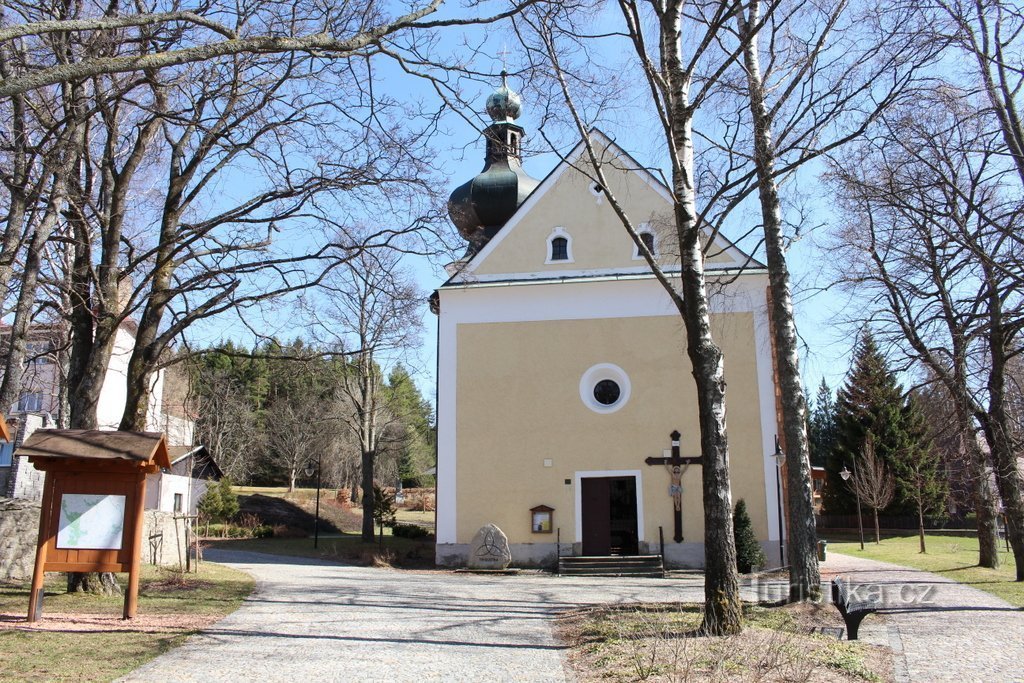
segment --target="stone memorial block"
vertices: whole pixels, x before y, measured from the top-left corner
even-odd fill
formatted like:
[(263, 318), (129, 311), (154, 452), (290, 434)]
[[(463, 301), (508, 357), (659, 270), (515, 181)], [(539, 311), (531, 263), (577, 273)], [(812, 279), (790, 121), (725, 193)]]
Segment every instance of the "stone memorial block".
[(467, 565), (471, 569), (484, 569), (501, 570), (506, 569), (511, 561), (511, 555), (507, 538), (505, 534), (493, 523), (480, 528), (471, 541)]

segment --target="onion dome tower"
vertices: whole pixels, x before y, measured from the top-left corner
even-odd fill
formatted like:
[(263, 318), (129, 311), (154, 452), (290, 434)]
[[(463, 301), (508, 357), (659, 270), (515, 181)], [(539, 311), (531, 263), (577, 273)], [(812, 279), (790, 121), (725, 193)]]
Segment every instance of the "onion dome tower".
[(484, 130), (486, 142), (485, 164), (480, 174), (457, 188), (451, 193), (448, 204), (449, 215), (462, 236), (469, 242), (466, 257), (470, 257), (477, 252), (500, 230), (540, 182), (525, 173), (522, 167), (521, 145), (524, 138), (524, 129), (514, 123), (521, 113), (520, 96), (506, 85), (507, 73), (502, 71), (502, 85), (489, 96), (486, 102), (486, 110), (493, 123)]

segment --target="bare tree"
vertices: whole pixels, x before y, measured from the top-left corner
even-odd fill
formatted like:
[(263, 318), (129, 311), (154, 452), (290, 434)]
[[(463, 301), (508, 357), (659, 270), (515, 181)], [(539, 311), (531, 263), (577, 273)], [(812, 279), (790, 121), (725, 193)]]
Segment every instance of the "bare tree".
[(903, 411), (903, 432), (905, 440), (901, 448), (895, 453), (892, 462), (893, 472), (900, 498), (913, 504), (917, 515), (920, 553), (926, 553), (925, 526), (924, 516), (944, 509), (948, 494), (948, 483), (940, 453), (929, 439), (925, 414), (923, 409), (924, 393), (911, 391), (908, 395)]
[(257, 466), (257, 456), (264, 446), (255, 408), (250, 403), (243, 389), (235, 384), (226, 372), (208, 371), (193, 381), (202, 383), (201, 391), (194, 391), (187, 404), (196, 416), (197, 443), (202, 443), (214, 454), (224, 474), (235, 483), (243, 483), (249, 481)]
[(415, 44), (418, 34), (440, 28), (490, 24), (505, 19), (540, 0), (526, 0), (504, 4), (504, 11), (486, 12), (491, 4), (483, 0), (471, 0), (460, 16), (428, 20), (442, 9), (444, 0), (432, 0), (401, 14), (391, 13), (385, 3), (370, 0), (321, 3), (303, 0), (294, 3), (258, 2), (241, 6), (214, 2), (183, 11), (177, 3), (155, 4), (154, 9), (133, 14), (121, 13), (117, 1), (92, 14), (58, 13), (52, 17), (28, 16), (27, 20), (0, 28), (0, 45), (27, 40), (44, 42), (54, 35), (96, 35), (101, 40), (115, 32), (141, 44), (168, 27), (185, 34), (180, 42), (154, 41), (146, 50), (129, 53), (90, 53), (71, 60), (33, 59), (4, 74), (0, 86), (0, 98), (64, 82), (88, 79), (99, 75), (148, 71), (237, 55), (297, 53), (316, 54), (325, 59), (361, 58), (402, 49), (403, 40)]
[(374, 540), (373, 517), (375, 469), (384, 438), (396, 415), (389, 405), (381, 364), (394, 359), (395, 354), (413, 348), (418, 342), (424, 299), (399, 267), (397, 254), (387, 250), (363, 250), (325, 281), (321, 296), (311, 302), (309, 309), (321, 334), (330, 335), (333, 346), (345, 352), (350, 367), (342, 374), (340, 407), (350, 409), (339, 415), (359, 444), (361, 468), (362, 507), (362, 539), (368, 543)]
[(907, 29), (914, 20), (912, 12), (890, 10), (885, 21), (844, 0), (825, 3), (747, 0), (737, 14), (737, 38), (742, 45), (746, 103), (752, 125), (749, 136), (725, 137), (719, 148), (728, 159), (726, 181), (715, 188), (722, 206), (711, 208), (720, 224), (757, 187), (769, 278), (773, 349), (779, 382), (787, 474), (790, 588), (790, 600), (815, 599), (820, 591), (810, 467), (810, 452), (806, 431), (807, 411), (799, 365), (799, 352), (790, 275), (785, 252), (788, 246), (782, 184), (806, 165), (860, 137), (877, 115), (912, 92), (920, 67), (932, 58), (936, 50)]
[(895, 480), (882, 459), (876, 456), (873, 435), (869, 432), (867, 436), (855, 471), (852, 475), (850, 481), (854, 493), (861, 503), (872, 510), (875, 530), (876, 544), (880, 544), (880, 535), (878, 517), (878, 512), (886, 507), (892, 502), (895, 492)]
[[(941, 86), (922, 99), (922, 106), (893, 112), (882, 119), (875, 137), (831, 168), (851, 223), (844, 234), (847, 282), (873, 297), (866, 303), (871, 315), (909, 359), (927, 365), (953, 398), (961, 431), (969, 444), (979, 425), (993, 461), (998, 489), (1008, 513), (1018, 579), (1024, 580), (1024, 507), (1006, 403), (1007, 367), (1019, 353), (1024, 314), (1016, 234), (1024, 216), (1024, 206), (1015, 187), (1016, 167), (1008, 164), (1001, 133), (973, 97), (950, 86)], [(989, 495), (985, 456), (977, 449), (974, 468), (982, 565), (996, 565), (994, 505)]]
[[(144, 427), (152, 375), (166, 347), (196, 321), (229, 312), (239, 315), (266, 302), (316, 286), (356, 250), (375, 247), (412, 248), (412, 237), (429, 229), (432, 196), (426, 136), (410, 129), (413, 117), (373, 92), (373, 71), (356, 64), (336, 76), (301, 57), (284, 56), (236, 58), (229, 64), (205, 63), (184, 71), (170, 85), (179, 100), (164, 116), (162, 130), (167, 147), (166, 184), (157, 218), (158, 238), (152, 248), (144, 243), (131, 254), (142, 312), (128, 372), (129, 393), (120, 428), (137, 429)], [(263, 168), (260, 183), (231, 203), (217, 202), (210, 196), (226, 180), (255, 161)], [(405, 213), (403, 225), (396, 220), (356, 236), (341, 216), (376, 211), (381, 215)], [(316, 244), (303, 244), (282, 235), (290, 223), (323, 232)], [(218, 208), (197, 217), (195, 208), (212, 204)], [(352, 93), (344, 102), (335, 97), (338, 89)]]
[(939, 43), (965, 55), (973, 64), (983, 96), (987, 100), (1011, 162), (1015, 168), (1020, 181), (1024, 185), (1024, 124), (1022, 120), (1019, 99), (1024, 80), (1024, 56), (1021, 52), (1024, 27), (1024, 13), (1018, 3), (996, 0), (981, 2), (974, 0), (932, 0), (921, 4), (918, 10), (929, 18), (930, 35)]
[(329, 404), (314, 392), (297, 395), (290, 395), (269, 405), (266, 418), (267, 448), (269, 462), (265, 463), (283, 472), (290, 492), (294, 491), (297, 478), (308, 462), (317, 460), (317, 456), (327, 448), (331, 440), (331, 423), (333, 419), (328, 410)]

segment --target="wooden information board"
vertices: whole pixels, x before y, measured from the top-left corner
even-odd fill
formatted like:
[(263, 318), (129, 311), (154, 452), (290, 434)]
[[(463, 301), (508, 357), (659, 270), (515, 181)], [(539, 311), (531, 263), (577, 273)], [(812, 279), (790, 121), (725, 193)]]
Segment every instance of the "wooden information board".
[(18, 451), (18, 456), (27, 456), (36, 468), (45, 472), (45, 480), (36, 557), (28, 615), (29, 622), (37, 621), (41, 615), (44, 572), (129, 572), (123, 616), (127, 620), (136, 614), (147, 474), (171, 467), (164, 435), (158, 433), (85, 430), (37, 430)]

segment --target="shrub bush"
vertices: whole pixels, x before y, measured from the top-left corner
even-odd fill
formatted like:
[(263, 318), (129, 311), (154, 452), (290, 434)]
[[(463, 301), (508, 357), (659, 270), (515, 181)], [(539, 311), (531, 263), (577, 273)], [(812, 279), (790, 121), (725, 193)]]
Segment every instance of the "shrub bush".
[(229, 522), (239, 511), (239, 504), (238, 499), (232, 488), (230, 480), (225, 478), (220, 481), (210, 485), (199, 502), (197, 509), (200, 518), (207, 522)]
[(740, 499), (737, 503), (734, 512), (734, 537), (736, 549), (737, 565), (738, 572), (746, 574), (753, 571), (755, 567), (763, 566), (767, 560), (753, 531), (751, 522), (744, 499)]
[(425, 538), (430, 535), (430, 531), (421, 526), (414, 524), (396, 523), (393, 527), (393, 535), (397, 537), (416, 539)]

